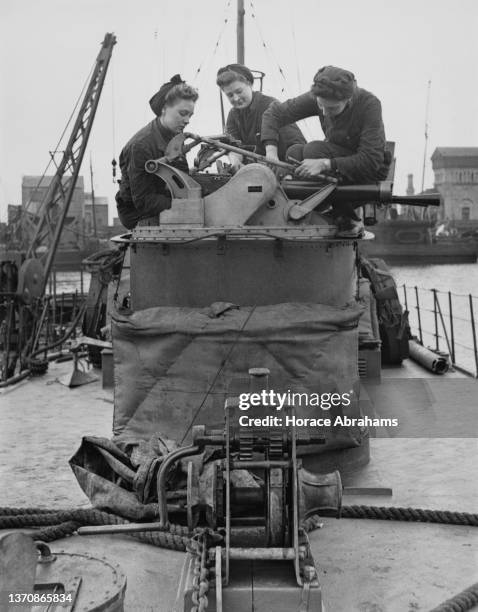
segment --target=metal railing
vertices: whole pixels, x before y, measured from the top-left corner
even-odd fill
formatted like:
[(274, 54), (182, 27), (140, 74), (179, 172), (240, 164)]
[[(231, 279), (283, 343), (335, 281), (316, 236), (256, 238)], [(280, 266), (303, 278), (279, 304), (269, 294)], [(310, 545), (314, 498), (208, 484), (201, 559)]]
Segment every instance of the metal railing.
[(416, 331), (421, 344), (429, 347), (433, 350), (447, 353), (454, 368), (462, 372), (478, 378), (478, 352), (477, 329), (475, 313), (478, 308), (478, 297), (471, 294), (456, 294), (435, 289), (421, 289), (416, 286), (412, 287), (402, 284), (404, 304), (409, 313), (410, 324), (412, 332)]

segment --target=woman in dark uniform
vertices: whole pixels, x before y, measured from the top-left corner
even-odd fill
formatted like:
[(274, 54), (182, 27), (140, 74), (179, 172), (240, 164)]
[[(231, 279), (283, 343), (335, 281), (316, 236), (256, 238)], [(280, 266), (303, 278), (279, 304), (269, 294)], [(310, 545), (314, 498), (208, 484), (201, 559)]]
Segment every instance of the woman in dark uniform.
[[(175, 75), (169, 82), (164, 84), (150, 100), (150, 106), (157, 117), (130, 139), (121, 152), (119, 162), (122, 177), (116, 198), (119, 220), (128, 229), (133, 229), (140, 220), (153, 218), (158, 225), (160, 212), (171, 207), (171, 197), (163, 181), (155, 175), (147, 173), (145, 169), (146, 160), (161, 158), (165, 153), (169, 141), (184, 130), (193, 114), (198, 95), (197, 91), (183, 81), (179, 75)], [(184, 157), (173, 164), (183, 171), (189, 171)]]
[[(235, 139), (241, 141), (242, 145), (258, 154), (265, 155), (265, 149), (261, 142), (261, 127), (263, 114), (272, 103), (277, 101), (275, 98), (253, 90), (254, 77), (250, 69), (241, 64), (230, 64), (218, 70), (216, 82), (233, 107), (228, 114), (225, 131)], [(287, 148), (295, 144), (305, 144), (305, 139), (297, 125), (291, 123), (280, 130), (279, 135), (278, 151), (279, 159), (284, 160)], [(240, 168), (243, 162), (241, 154), (230, 153), (229, 158), (234, 172)]]

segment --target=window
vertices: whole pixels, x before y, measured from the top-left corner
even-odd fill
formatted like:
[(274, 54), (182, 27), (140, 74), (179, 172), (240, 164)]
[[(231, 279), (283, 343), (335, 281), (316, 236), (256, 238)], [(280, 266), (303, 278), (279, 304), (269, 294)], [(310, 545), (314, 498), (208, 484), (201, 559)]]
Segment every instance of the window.
[(462, 213), (462, 220), (465, 221), (469, 221), (470, 219), (470, 207), (468, 206), (463, 206), (461, 211)]

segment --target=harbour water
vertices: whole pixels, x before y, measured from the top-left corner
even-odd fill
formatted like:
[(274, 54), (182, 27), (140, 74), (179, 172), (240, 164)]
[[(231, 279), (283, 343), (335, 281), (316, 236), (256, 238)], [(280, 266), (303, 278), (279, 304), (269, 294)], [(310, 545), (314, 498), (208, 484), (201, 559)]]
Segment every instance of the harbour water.
[(450, 291), (456, 294), (473, 294), (478, 297), (478, 263), (463, 264), (427, 265), (405, 266), (395, 266), (390, 268), (398, 285), (416, 286), (426, 289), (436, 289), (440, 291), (446, 292)]
[(390, 268), (398, 286), (401, 301), (407, 305), (412, 333), (421, 339), (424, 345), (434, 349), (438, 348), (448, 354), (455, 354), (455, 363), (478, 377), (478, 360), (475, 334), (478, 332), (478, 263), (464, 264), (398, 266)]

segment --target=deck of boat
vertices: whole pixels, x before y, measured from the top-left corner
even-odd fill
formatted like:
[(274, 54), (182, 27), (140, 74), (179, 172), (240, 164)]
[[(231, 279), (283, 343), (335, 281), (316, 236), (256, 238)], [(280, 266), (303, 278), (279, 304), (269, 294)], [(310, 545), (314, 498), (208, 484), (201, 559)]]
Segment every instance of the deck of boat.
[[(453, 374), (440, 377), (425, 373), (417, 366), (406, 361), (403, 367), (383, 370), (379, 396), (386, 399), (378, 410), (377, 395), (373, 406), (383, 416), (401, 410), (405, 425), (399, 436), (391, 430), (371, 440), (371, 463), (356, 476), (344, 479), (346, 485), (392, 487), (394, 496), (346, 495), (343, 504), (398, 506), (476, 512), (478, 498), (477, 461), (477, 410), (478, 384), (476, 380)], [(478, 530), (459, 526), (398, 522), (323, 518), (324, 527), (310, 535), (327, 612), (396, 612), (428, 610), (476, 581), (478, 565)], [(89, 503), (77, 484), (67, 462), (78, 447), (83, 434), (110, 437), (113, 409), (113, 391), (101, 389), (100, 381), (70, 390), (57, 380), (71, 371), (71, 363), (51, 364), (46, 375), (0, 391), (0, 480), (2, 487), (2, 506), (39, 506), (47, 508), (88, 507)], [(52, 543), (52, 550), (85, 551), (114, 560), (122, 566), (128, 580), (125, 609), (136, 612), (172, 612), (184, 554), (158, 549), (125, 536), (76, 536)], [(370, 386), (365, 392), (373, 395), (374, 389)]]

